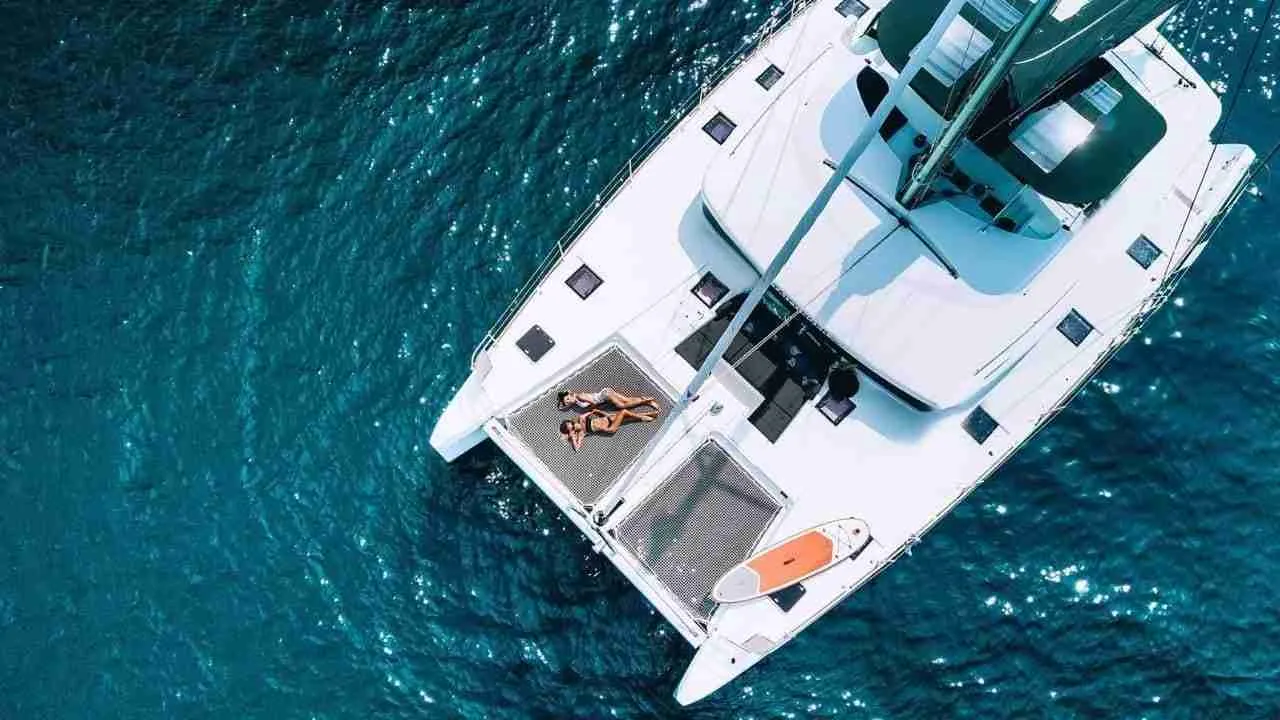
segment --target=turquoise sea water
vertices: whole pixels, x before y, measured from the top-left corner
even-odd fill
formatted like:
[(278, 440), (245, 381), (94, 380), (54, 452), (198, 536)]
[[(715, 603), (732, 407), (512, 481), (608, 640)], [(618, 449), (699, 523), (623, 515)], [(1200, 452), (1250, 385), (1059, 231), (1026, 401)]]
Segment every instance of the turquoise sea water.
[[(0, 718), (806, 718), (1280, 718), (1280, 444), (1280, 270), (1280, 218), (1265, 171), (1170, 303), (1051, 426), (891, 570), (743, 679), (694, 708), (679, 709), (669, 697), (692, 652), (503, 456), (485, 448), (448, 467), (426, 445), (433, 420), (465, 374), (469, 352), (557, 235), (650, 131), (782, 3), (717, 0), (424, 1), (90, 2), (0, 4)], [(1193, 3), (1175, 36), (1208, 78), (1234, 88), (1253, 37), (1267, 35), (1225, 136), (1264, 149), (1278, 138), (1276, 27), (1262, 28), (1265, 1), (1213, 2), (1197, 34), (1202, 5)]]

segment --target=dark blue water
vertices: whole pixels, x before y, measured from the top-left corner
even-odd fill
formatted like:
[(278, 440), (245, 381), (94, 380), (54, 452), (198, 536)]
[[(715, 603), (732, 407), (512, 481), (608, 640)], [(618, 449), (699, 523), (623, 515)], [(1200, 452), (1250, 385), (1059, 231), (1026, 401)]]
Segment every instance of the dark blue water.
[[(781, 4), (738, 0), (333, 2), (325, 0), (0, 3), (0, 718), (260, 718), (939, 717), (1274, 718), (1280, 715), (1280, 446), (1280, 231), (1265, 172), (1169, 304), (1055, 423), (893, 569), (742, 680), (687, 711), (669, 698), (691, 651), (504, 458), (489, 449), (446, 467), (426, 445), (432, 421), (465, 374), (469, 351), (562, 228), (656, 125)], [(1175, 35), (1210, 79), (1236, 88), (1249, 43), (1260, 33), (1265, 2), (1216, 3), (1197, 34), (1198, 4)], [(1265, 42), (1224, 137), (1265, 147), (1277, 139), (1276, 42)]]

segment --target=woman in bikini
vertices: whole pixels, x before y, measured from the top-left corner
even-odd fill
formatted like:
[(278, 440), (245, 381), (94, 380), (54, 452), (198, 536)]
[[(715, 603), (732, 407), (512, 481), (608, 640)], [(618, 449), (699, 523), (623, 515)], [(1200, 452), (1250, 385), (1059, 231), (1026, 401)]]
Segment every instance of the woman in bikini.
[(559, 408), (565, 410), (576, 407), (586, 410), (597, 408), (605, 403), (609, 403), (619, 410), (629, 410), (642, 405), (652, 405), (655, 411), (658, 407), (653, 396), (642, 396), (632, 397), (624, 395), (607, 386), (596, 392), (585, 392), (563, 391), (558, 394)]
[(649, 410), (638, 412), (626, 408), (613, 412), (605, 412), (594, 408), (574, 418), (563, 421), (559, 427), (563, 438), (576, 450), (581, 448), (588, 434), (612, 435), (623, 425), (631, 421), (644, 422), (654, 421), (658, 414), (658, 410)]

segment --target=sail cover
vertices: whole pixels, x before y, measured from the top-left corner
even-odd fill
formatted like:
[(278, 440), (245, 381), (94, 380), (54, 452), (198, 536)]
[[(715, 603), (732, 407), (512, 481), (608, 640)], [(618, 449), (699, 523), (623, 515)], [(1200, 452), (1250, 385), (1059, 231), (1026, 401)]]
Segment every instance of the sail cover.
[[(1021, 108), (1034, 104), (1048, 88), (1126, 39), (1165, 12), (1178, 5), (1181, 0), (1060, 0), (1054, 10), (1043, 20), (1017, 56), (1005, 88), (1012, 105)], [(1003, 41), (1033, 2), (1026, 0), (969, 0), (958, 24), (957, 36), (964, 36), (950, 48), (943, 46), (934, 52), (944, 61), (947, 54), (962, 56), (946, 64), (961, 71), (955, 77), (937, 77), (942, 73), (922, 77), (913, 86), (939, 112), (948, 118), (957, 107), (959, 93), (984, 66), (982, 54)], [(876, 28), (882, 51), (891, 64), (901, 69), (913, 47), (923, 37), (946, 5), (946, 0), (894, 0), (881, 12)]]

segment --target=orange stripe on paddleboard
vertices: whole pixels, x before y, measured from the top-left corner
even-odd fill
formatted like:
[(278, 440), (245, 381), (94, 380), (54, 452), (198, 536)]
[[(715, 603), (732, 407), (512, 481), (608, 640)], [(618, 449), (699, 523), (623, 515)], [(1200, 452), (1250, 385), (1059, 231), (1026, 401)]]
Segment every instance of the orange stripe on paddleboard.
[(769, 592), (776, 588), (782, 587), (822, 568), (833, 560), (834, 554), (834, 544), (826, 534), (815, 530), (795, 538), (749, 561), (747, 565), (760, 576), (760, 592)]

